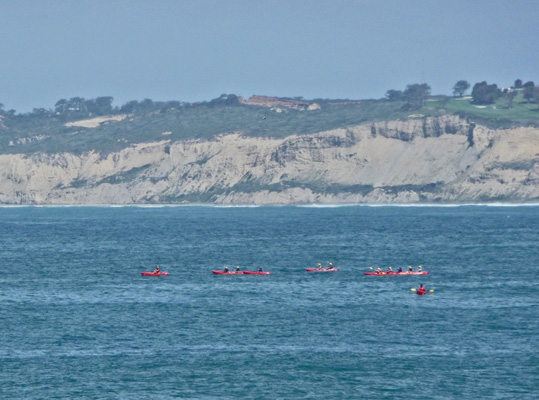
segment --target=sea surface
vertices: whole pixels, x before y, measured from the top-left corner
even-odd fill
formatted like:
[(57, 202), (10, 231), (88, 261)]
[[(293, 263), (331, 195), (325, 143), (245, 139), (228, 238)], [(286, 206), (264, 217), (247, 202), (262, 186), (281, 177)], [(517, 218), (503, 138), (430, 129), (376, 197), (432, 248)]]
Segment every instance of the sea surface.
[[(539, 206), (373, 207), (6, 207), (0, 208), (0, 399), (478, 399), (538, 399), (539, 391)], [(428, 276), (364, 276), (371, 268), (411, 266), (431, 272)], [(211, 273), (225, 267), (248, 269), (264, 268), (271, 276), (219, 276)], [(309, 273), (304, 269), (332, 262), (339, 272)], [(171, 275), (166, 277), (141, 277), (141, 271), (151, 271), (157, 264)], [(421, 297), (411, 291), (422, 283), (433, 292)]]

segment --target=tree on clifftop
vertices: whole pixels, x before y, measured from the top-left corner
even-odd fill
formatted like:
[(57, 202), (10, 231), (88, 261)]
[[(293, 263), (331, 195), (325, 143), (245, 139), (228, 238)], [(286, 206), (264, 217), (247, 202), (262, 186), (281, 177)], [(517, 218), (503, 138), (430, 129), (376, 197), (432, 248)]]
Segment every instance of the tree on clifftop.
[(404, 108), (408, 110), (417, 109), (422, 107), (424, 101), (429, 97), (431, 88), (428, 84), (408, 84), (406, 89), (403, 93), (403, 97), (407, 102)]
[(470, 88), (470, 84), (466, 81), (464, 80), (460, 80), (454, 85), (453, 90), (453, 95), (455, 96), (462, 97), (465, 92)]
[(398, 101), (402, 100), (403, 96), (402, 91), (398, 90), (388, 90), (386, 93), (385, 98), (389, 101)]
[(523, 96), (528, 102), (529, 103), (533, 99), (537, 102), (539, 103), (539, 86), (528, 86), (524, 88), (523, 92)]
[(114, 98), (110, 96), (102, 96), (104, 97), (99, 97), (95, 99), (87, 100), (85, 103), (88, 111), (94, 115), (105, 115), (113, 113), (112, 103)]
[(513, 90), (514, 91), (506, 91), (503, 96), (507, 103), (507, 108), (509, 108), (509, 109), (513, 107), (513, 102), (515, 97), (517, 96), (518, 92)]
[(492, 104), (500, 97), (501, 93), (496, 84), (488, 85), (486, 81), (475, 84), (472, 90), (473, 103), (478, 104)]

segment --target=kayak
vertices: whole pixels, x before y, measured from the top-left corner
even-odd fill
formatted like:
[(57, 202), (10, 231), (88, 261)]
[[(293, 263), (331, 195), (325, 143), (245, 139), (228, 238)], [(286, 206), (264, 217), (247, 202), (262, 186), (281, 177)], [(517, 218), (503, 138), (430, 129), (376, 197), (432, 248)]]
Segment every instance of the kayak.
[(254, 275), (269, 275), (272, 273), (268, 272), (264, 272), (266, 271), (261, 272), (257, 271), (243, 271), (243, 274)]
[(338, 271), (338, 268), (324, 269), (311, 268), (307, 268), (306, 271), (309, 272), (331, 272)]
[(146, 276), (167, 276), (170, 274), (167, 272), (162, 272), (158, 273), (150, 272), (141, 272), (141, 275)]
[(417, 294), (420, 295), (425, 295), (427, 293), (426, 290), (417, 290)]
[(235, 275), (240, 275), (244, 274), (244, 271), (240, 271), (236, 272), (237, 271), (231, 271), (227, 272), (214, 270), (211, 272), (214, 274)]
[(428, 271), (416, 272), (409, 272), (405, 271), (407, 272), (390, 272), (392, 273), (384, 272), (380, 272), (382, 273), (376, 272), (365, 272), (365, 275), (369, 275), (371, 276), (378, 275), (376, 276), (387, 275), (428, 275), (429, 273)]

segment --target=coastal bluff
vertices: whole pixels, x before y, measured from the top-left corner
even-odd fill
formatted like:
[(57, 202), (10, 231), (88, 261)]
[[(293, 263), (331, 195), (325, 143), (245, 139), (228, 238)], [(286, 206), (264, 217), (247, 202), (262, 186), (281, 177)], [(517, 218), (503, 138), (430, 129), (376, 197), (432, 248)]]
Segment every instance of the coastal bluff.
[(537, 202), (539, 198), (539, 129), (532, 127), (493, 129), (454, 115), (446, 115), (369, 123), (340, 129), (280, 138), (247, 136), (240, 132), (225, 133), (208, 138), (172, 141), (163, 136), (163, 140), (133, 144), (119, 151), (106, 154), (98, 152), (43, 154), (0, 154), (0, 204), (13, 205), (191, 204), (203, 203), (228, 205), (343, 204), (413, 204), (420, 203)]

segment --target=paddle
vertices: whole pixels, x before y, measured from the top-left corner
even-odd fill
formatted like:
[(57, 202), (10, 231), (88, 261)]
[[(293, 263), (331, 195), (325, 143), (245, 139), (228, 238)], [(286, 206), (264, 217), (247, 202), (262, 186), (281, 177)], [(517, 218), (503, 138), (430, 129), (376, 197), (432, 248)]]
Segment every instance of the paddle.
[[(430, 289), (429, 291), (430, 293), (434, 293), (434, 289)], [(411, 291), (415, 291), (414, 292), (418, 290), (414, 288), (412, 288)]]

